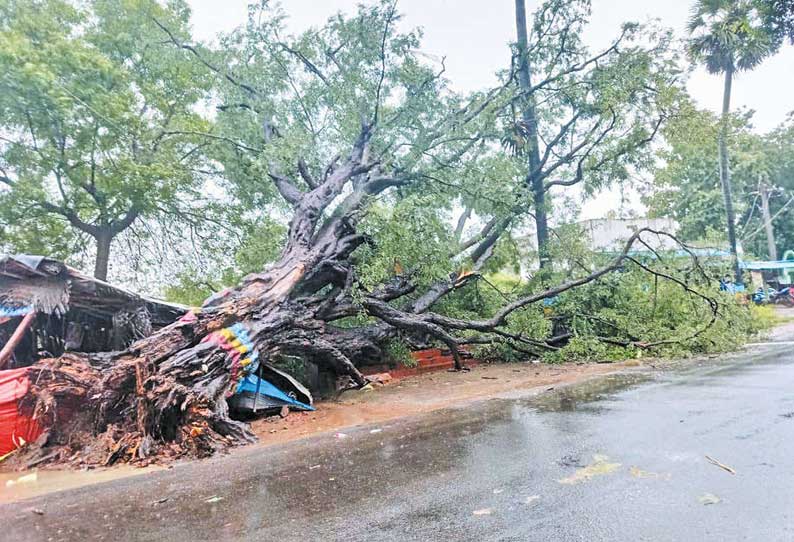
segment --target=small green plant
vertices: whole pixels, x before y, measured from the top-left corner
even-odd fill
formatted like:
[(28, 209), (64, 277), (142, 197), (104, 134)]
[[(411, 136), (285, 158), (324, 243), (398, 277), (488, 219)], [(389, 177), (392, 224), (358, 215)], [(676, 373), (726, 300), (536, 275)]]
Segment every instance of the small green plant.
[(402, 340), (397, 338), (388, 341), (383, 349), (386, 357), (389, 362), (400, 366), (412, 368), (417, 366), (417, 362), (411, 355), (411, 350), (407, 344)]

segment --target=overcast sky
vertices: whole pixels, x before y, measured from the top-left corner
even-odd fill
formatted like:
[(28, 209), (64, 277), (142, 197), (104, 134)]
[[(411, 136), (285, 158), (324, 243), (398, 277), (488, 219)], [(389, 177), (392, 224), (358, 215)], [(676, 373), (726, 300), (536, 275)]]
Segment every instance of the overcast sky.
[[(424, 30), (423, 51), (428, 54), (446, 57), (447, 74), (454, 88), (463, 91), (480, 89), (494, 83), (494, 73), (509, 64), (507, 44), (515, 39), (513, 0), (399, 0), (398, 9), (404, 16), (402, 23), (406, 27), (420, 27)], [(755, 110), (754, 123), (758, 131), (767, 131), (779, 124), (794, 107), (794, 48), (788, 46), (752, 72), (740, 74), (734, 81), (733, 107), (746, 107)], [(664, 26), (673, 28), (679, 37), (684, 37), (686, 23), (693, 0), (593, 0), (591, 24), (585, 36), (586, 41), (593, 49), (606, 45), (617, 35), (621, 24), (626, 21), (644, 22), (651, 18), (658, 18)], [(192, 7), (194, 31), (199, 39), (209, 40), (219, 31), (228, 31), (245, 21), (247, 0), (188, 0)], [(339, 11), (351, 12), (362, 0), (283, 0), (282, 4), (289, 15), (289, 28), (296, 33), (309, 27), (321, 25), (328, 17)], [(701, 106), (718, 111), (721, 104), (722, 83), (720, 77), (710, 75), (700, 68), (688, 80), (688, 90)], [(612, 193), (602, 195), (586, 205), (583, 211), (583, 218), (600, 217), (616, 206), (617, 196)], [(539, 4), (537, 0), (528, 0), (527, 7), (530, 12)]]

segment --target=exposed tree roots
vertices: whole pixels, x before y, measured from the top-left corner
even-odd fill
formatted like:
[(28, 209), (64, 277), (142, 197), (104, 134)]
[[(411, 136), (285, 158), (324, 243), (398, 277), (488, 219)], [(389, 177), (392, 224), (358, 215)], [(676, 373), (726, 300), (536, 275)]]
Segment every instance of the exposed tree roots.
[[(358, 285), (351, 254), (368, 239), (356, 231), (357, 216), (368, 197), (405, 183), (408, 179), (382, 174), (367, 150), (373, 128), (366, 122), (347, 159), (332, 161), (322, 178), (313, 179), (305, 192), (275, 168), (271, 175), (277, 187), (294, 208), (287, 243), (279, 261), (264, 272), (248, 275), (240, 285), (207, 301), (202, 309), (133, 344), (125, 351), (102, 355), (67, 354), (57, 359), (43, 359), (30, 368), (31, 389), (20, 405), (46, 429), (42, 437), (17, 456), (17, 464), (68, 462), (102, 465), (124, 462), (146, 463), (164, 458), (205, 456), (230, 446), (255, 440), (247, 424), (230, 419), (226, 398), (235, 391), (239, 378), (258, 363), (282, 354), (302, 357), (348, 378), (353, 387), (368, 383), (357, 367), (369, 360), (382, 360), (384, 343), (397, 335), (435, 340), (451, 350), (458, 370), (463, 368), (459, 346), (465, 343), (506, 341), (526, 353), (555, 347), (553, 342), (544, 343), (511, 334), (503, 329), (511, 312), (593, 281), (623, 266), (632, 246), (643, 233), (662, 234), (648, 230), (638, 231), (609, 265), (539, 293), (511, 301), (490, 318), (472, 321), (452, 318), (430, 311), (441, 298), (475, 280), (501, 234), (508, 229), (510, 219), (488, 223), (480, 234), (462, 245), (470, 271), (464, 274), (452, 268), (448, 277), (419, 294), (409, 275), (401, 275), (369, 292)], [(374, 323), (367, 327), (348, 329), (333, 323), (356, 314), (369, 317)], [(330, 213), (330, 204), (341, 197)]]

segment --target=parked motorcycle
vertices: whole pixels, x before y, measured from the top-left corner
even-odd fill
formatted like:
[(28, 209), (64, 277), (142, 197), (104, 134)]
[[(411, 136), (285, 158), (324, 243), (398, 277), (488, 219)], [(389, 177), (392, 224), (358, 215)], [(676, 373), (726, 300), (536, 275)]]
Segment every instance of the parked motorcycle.
[(770, 300), (772, 303), (789, 307), (794, 307), (794, 288), (790, 286), (787, 286), (776, 292)]

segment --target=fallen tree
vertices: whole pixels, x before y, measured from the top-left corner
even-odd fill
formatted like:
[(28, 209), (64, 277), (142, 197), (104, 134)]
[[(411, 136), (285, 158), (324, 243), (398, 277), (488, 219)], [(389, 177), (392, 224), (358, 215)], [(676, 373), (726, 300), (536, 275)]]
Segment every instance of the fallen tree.
[[(644, 234), (665, 235), (646, 228), (635, 233), (611, 263), (590, 273), (507, 304), (489, 319), (459, 320), (429, 310), (440, 298), (477, 277), (474, 272), (460, 279), (455, 275), (402, 305), (400, 299), (416, 291), (409, 276), (401, 275), (356, 299), (351, 296), (356, 273), (350, 255), (365, 239), (355, 230), (355, 215), (366, 196), (391, 187), (393, 180), (373, 172), (376, 164), (365, 160), (371, 125), (365, 125), (348, 158), (332, 168), (313, 190), (300, 192), (284, 178), (279, 181), (295, 207), (288, 243), (279, 261), (266, 271), (248, 276), (244, 282), (197, 312), (132, 345), (128, 350), (107, 355), (68, 355), (39, 362), (30, 368), (31, 389), (22, 406), (48, 429), (38, 444), (63, 447), (62, 460), (81, 449), (80, 461), (109, 464), (121, 459), (142, 461), (155, 454), (204, 455), (226, 446), (255, 440), (247, 425), (229, 418), (226, 398), (233, 392), (242, 373), (259, 360), (286, 353), (308, 359), (348, 377), (355, 387), (368, 383), (355, 365), (365, 359), (381, 357), (384, 341), (399, 334), (429, 337), (447, 346), (455, 357), (457, 369), (462, 369), (459, 346), (475, 342), (508, 340), (518, 348), (535, 346), (537, 341), (504, 331), (511, 313), (598, 279), (621, 268), (632, 257), (629, 252)], [(347, 211), (321, 221), (326, 206), (358, 175), (355, 188), (340, 206)], [(362, 312), (378, 321), (364, 328), (346, 329), (333, 326), (334, 321)], [(498, 236), (484, 235), (474, 251), (474, 268), (482, 264)], [(717, 317), (717, 302), (672, 277), (645, 267), (650, 272), (679, 283), (685, 290), (702, 298), (712, 309), (712, 320)], [(475, 332), (477, 336), (456, 336), (461, 332)]]
[[(397, 337), (415, 343), (432, 341), (451, 350), (457, 370), (464, 369), (459, 347), (499, 341), (529, 355), (561, 339), (555, 336), (540, 340), (507, 329), (512, 314), (622, 269), (644, 235), (668, 235), (650, 230), (637, 231), (610, 263), (568, 278), (557, 285), (510, 299), (495, 313), (479, 319), (455, 318), (433, 310), (446, 297), (477, 282), (499, 244), (531, 210), (523, 175), (510, 175), (509, 160), (498, 152), (498, 129), (516, 96), (514, 73), (505, 74), (502, 85), (464, 100), (444, 89), (442, 73), (422, 65), (415, 56), (416, 36), (396, 34), (394, 4), (384, 2), (348, 20), (339, 18), (308, 44), (282, 42), (270, 21), (248, 26), (237, 54), (247, 62), (220, 60), (154, 21), (173, 44), (222, 80), (219, 131), (197, 134), (227, 150), (221, 158), (230, 177), (241, 177), (239, 186), (255, 201), (274, 191), (290, 218), (286, 240), (279, 259), (207, 301), (202, 308), (120, 352), (97, 355), (70, 354), (38, 362), (30, 368), (30, 390), (20, 405), (46, 429), (39, 441), (18, 457), (20, 461), (71, 461), (100, 464), (128, 461), (146, 462), (162, 456), (205, 455), (228, 446), (255, 440), (247, 424), (230, 419), (226, 399), (235, 390), (239, 378), (259, 363), (284, 355), (297, 356), (332, 370), (357, 388), (368, 384), (358, 366), (383, 357), (385, 344)], [(444, 190), (447, 206), (467, 200), (450, 252), (438, 262), (446, 271), (422, 279), (422, 257), (405, 266), (396, 261), (393, 271), (375, 283), (361, 278), (359, 252), (377, 245), (361, 223), (378, 202), (398, 202), (434, 190)], [(717, 318), (717, 303), (672, 275), (643, 264), (648, 272), (679, 283), (686, 292), (701, 298)], [(462, 235), (473, 208), (482, 219), (469, 239)], [(504, 180), (483, 176), (483, 171), (506, 171)], [(264, 163), (265, 174), (251, 185), (251, 175)], [(499, 187), (488, 194), (478, 191), (489, 182)], [(261, 79), (275, 70), (284, 80)], [(557, 80), (536, 84), (535, 92)], [(358, 326), (341, 324), (356, 317)], [(235, 65), (235, 73), (220, 66)], [(608, 104), (602, 114), (613, 115)]]

